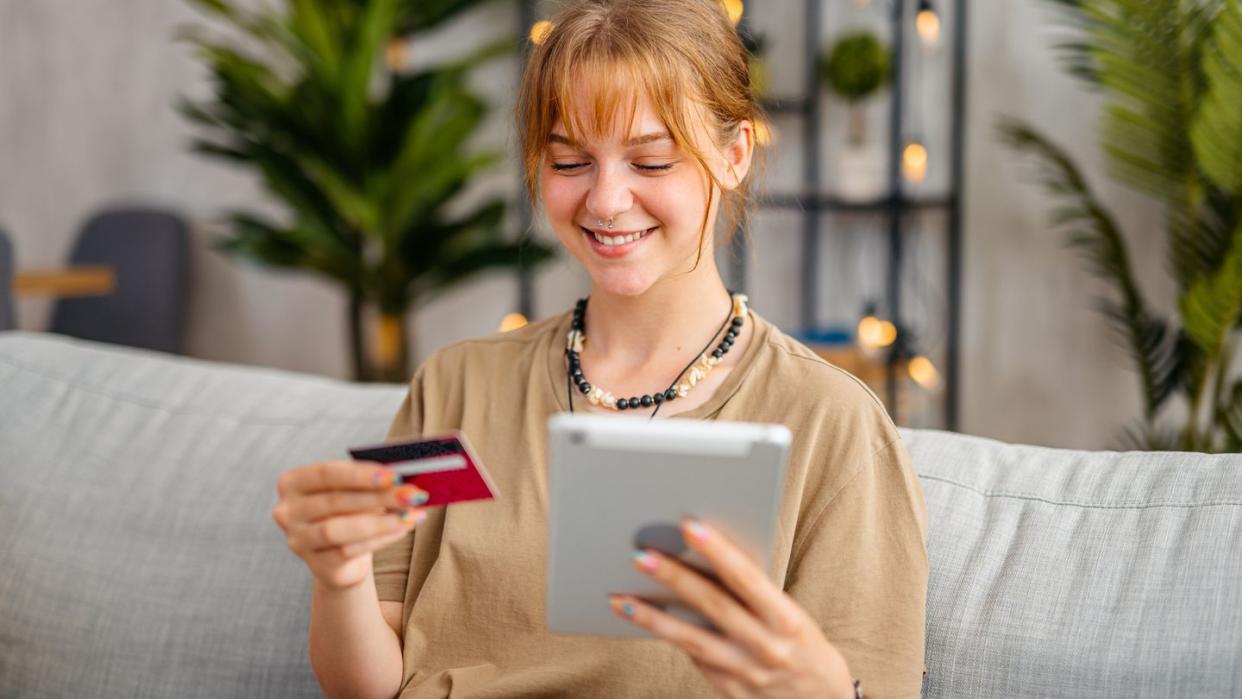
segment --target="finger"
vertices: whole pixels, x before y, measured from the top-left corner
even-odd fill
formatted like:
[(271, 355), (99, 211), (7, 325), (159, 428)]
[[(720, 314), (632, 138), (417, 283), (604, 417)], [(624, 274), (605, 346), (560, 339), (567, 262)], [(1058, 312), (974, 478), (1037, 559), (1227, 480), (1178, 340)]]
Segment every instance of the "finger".
[(693, 608), (707, 618), (719, 629), (764, 663), (772, 663), (777, 660), (774, 648), (779, 639), (774, 638), (770, 630), (734, 597), (719, 585), (673, 558), (665, 556), (655, 551), (640, 551), (635, 556), (635, 568), (667, 587)]
[(664, 612), (649, 604), (631, 596), (621, 595), (612, 595), (609, 600), (613, 610), (619, 617), (647, 630), (657, 637), (672, 643), (685, 652), (694, 662), (703, 664), (722, 672), (731, 673), (754, 662), (740, 649), (719, 636), (695, 625)]
[(707, 560), (722, 583), (761, 619), (770, 628), (778, 630), (783, 634), (792, 634), (803, 621), (805, 616), (795, 603), (769, 580), (765, 572), (744, 552), (719, 532), (698, 520), (688, 519), (682, 523), (683, 537), (689, 546)]
[(362, 490), (378, 490), (400, 481), (400, 475), (373, 462), (347, 461), (328, 461), (284, 471), (277, 481), (277, 490), (281, 498), (295, 493), (310, 493), (341, 489)]
[(426, 512), (422, 510), (408, 510), (408, 520), (404, 520), (398, 528), (386, 533), (341, 547), (343, 557), (350, 558), (374, 551), (392, 542), (400, 539), (410, 532), (412, 527), (426, 519)]
[(339, 490), (296, 497), (283, 501), (277, 505), (289, 522), (311, 522), (336, 515), (371, 512), (382, 513), (388, 510), (399, 510), (424, 504), (430, 498), (427, 492), (409, 484), (373, 492)]
[(376, 514), (372, 513), (337, 516), (295, 527), (289, 537), (291, 547), (316, 552), (353, 543), (387, 533), (402, 524), (401, 513)]

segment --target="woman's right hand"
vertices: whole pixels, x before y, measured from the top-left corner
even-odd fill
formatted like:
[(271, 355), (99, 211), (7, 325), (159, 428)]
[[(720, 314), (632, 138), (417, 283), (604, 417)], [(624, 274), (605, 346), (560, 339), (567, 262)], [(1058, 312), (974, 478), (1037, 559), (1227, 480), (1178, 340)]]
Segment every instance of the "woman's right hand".
[(329, 589), (340, 590), (359, 584), (372, 574), (372, 551), (404, 536), (426, 513), (414, 508), (427, 501), (427, 493), (412, 485), (398, 485), (394, 472), (372, 462), (332, 461), (296, 467), (281, 474), (277, 482), (278, 500), (272, 510), (272, 517), (285, 533), (290, 550), (304, 560), (316, 580)]

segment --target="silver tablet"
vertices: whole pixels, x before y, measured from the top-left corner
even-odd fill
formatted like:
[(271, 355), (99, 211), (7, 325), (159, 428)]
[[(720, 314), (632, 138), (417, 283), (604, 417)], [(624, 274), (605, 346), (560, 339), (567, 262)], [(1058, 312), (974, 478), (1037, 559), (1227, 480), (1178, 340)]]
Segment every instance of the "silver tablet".
[(549, 419), (550, 475), (549, 562), (547, 596), (547, 624), (556, 633), (632, 637), (647, 637), (645, 630), (615, 617), (609, 606), (609, 593), (625, 593), (653, 602), (677, 616), (708, 627), (707, 622), (682, 604), (663, 587), (633, 569), (632, 556), (638, 548), (654, 548), (706, 571), (707, 563), (687, 549), (679, 531), (683, 516), (698, 517), (736, 542), (767, 570), (770, 564), (790, 433), (781, 425), (671, 419), (652, 421), (639, 417), (559, 414)]

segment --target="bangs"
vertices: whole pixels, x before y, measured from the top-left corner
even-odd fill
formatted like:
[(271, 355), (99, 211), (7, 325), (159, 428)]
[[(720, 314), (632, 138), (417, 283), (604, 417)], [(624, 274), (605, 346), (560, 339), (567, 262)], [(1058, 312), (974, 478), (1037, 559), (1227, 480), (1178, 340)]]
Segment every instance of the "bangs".
[(653, 112), (667, 130), (677, 146), (692, 152), (686, 115), (677, 106), (684, 104), (683, 90), (674, 88), (685, 83), (678, 76), (666, 75), (672, 70), (668, 64), (661, 65), (641, 56), (609, 51), (609, 47), (586, 44), (575, 51), (553, 52), (543, 75), (545, 82), (536, 98), (546, 106), (539, 123), (545, 142), (553, 126), (559, 121), (570, 141), (576, 143), (604, 139), (620, 127), (623, 140), (631, 135), (640, 101), (646, 98)]
[[(623, 138), (630, 134), (641, 98), (649, 93), (646, 87), (627, 63), (594, 55), (592, 60), (580, 63), (565, 71), (552, 71), (553, 83), (550, 87), (549, 102), (554, 108), (547, 126), (549, 132), (557, 120), (561, 123), (571, 142), (580, 143), (586, 140), (599, 140), (607, 137), (620, 125)], [(578, 86), (588, 87), (584, 93)]]

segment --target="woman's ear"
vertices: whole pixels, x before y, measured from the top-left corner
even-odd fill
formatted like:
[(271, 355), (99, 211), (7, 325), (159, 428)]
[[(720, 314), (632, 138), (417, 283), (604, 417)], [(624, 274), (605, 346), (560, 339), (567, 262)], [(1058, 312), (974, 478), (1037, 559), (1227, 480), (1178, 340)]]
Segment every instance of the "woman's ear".
[(755, 131), (753, 123), (748, 120), (742, 120), (737, 126), (735, 139), (730, 143), (726, 144), (722, 152), (725, 163), (724, 176), (721, 180), (725, 190), (737, 189), (745, 178), (751, 164), (755, 142)]

